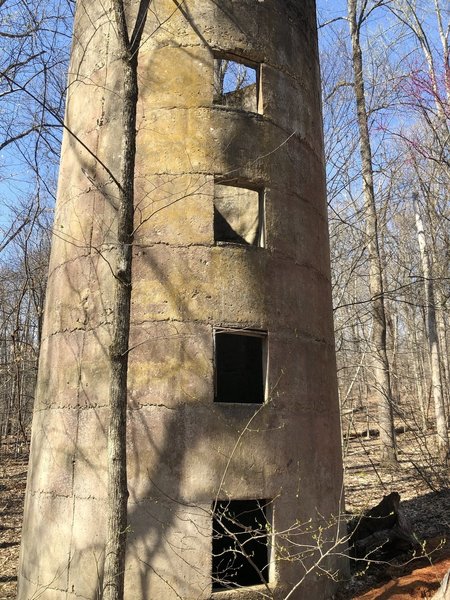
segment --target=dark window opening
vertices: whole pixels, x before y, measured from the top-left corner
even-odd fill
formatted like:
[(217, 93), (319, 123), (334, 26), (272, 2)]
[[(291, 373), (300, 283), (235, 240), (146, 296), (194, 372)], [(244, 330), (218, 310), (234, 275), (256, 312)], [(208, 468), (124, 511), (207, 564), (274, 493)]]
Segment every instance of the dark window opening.
[(216, 183), (214, 194), (214, 237), (215, 243), (232, 243), (262, 247), (264, 246), (263, 192), (248, 188)]
[(265, 389), (264, 382), (264, 365), (263, 367), (266, 334), (246, 334), (223, 331), (217, 331), (215, 337), (215, 358), (216, 378), (215, 401), (227, 403), (251, 403), (262, 404), (264, 400)]
[(224, 57), (219, 57), (214, 59), (214, 104), (235, 108), (251, 112), (258, 112), (258, 107), (259, 67), (256, 65), (234, 60)]
[(213, 591), (218, 590), (263, 584), (269, 582), (269, 555), (268, 532), (266, 513), (267, 500), (229, 500), (213, 503), (212, 577)]

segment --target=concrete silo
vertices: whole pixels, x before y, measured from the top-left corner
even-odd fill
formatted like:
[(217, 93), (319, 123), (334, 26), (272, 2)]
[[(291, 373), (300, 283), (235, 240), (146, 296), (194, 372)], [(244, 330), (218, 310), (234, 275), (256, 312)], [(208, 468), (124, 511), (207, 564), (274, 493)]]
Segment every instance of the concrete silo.
[[(138, 59), (139, 89), (128, 409), (129, 526), (125, 582), (127, 599), (284, 598), (324, 598), (333, 591), (330, 579), (303, 572), (321, 553), (307, 554), (318, 526), (333, 531), (332, 516), (338, 514), (342, 487), (339, 424), (332, 318), (315, 7), (313, 0), (153, 0), (149, 5)], [(108, 422), (109, 348), (112, 319), (113, 264), (116, 240), (115, 175), (120, 159), (121, 92), (114, 19), (107, 3), (78, 0), (70, 72), (64, 137), (33, 432), (19, 581), (19, 598), (98, 598), (101, 594), (106, 524), (106, 443)], [(140, 18), (137, 1), (127, 3), (129, 25)], [(332, 554), (324, 568), (338, 569), (340, 561)], [(323, 533), (321, 550), (328, 549), (327, 534)]]

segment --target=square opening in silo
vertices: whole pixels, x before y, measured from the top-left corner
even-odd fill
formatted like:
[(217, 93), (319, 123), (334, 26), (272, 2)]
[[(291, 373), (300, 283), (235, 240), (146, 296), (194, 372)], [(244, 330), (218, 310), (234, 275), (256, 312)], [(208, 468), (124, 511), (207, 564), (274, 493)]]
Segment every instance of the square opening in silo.
[(259, 109), (259, 94), (260, 66), (256, 63), (248, 61), (243, 58), (224, 54), (214, 57), (214, 93), (213, 100), (214, 104), (242, 110), (257, 113)]
[(269, 542), (267, 512), (268, 504), (267, 500), (254, 499), (256, 500), (228, 500), (213, 502), (212, 577), (212, 587), (214, 591), (260, 585), (269, 582)]
[(228, 330), (216, 330), (215, 335), (215, 402), (230, 403), (263, 404), (265, 399), (265, 367), (267, 352), (267, 332), (240, 330), (236, 331)]
[(263, 247), (265, 243), (264, 218), (264, 192), (257, 189), (216, 182), (214, 188), (214, 240), (216, 244), (229, 243)]

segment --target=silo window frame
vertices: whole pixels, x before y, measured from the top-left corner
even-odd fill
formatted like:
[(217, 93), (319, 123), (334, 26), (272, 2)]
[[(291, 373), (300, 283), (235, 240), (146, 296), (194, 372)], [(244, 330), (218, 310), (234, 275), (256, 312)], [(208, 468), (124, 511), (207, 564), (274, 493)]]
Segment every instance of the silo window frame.
[[(268, 332), (264, 330), (229, 328), (216, 327), (213, 332), (214, 362), (214, 403), (221, 404), (232, 404), (261, 406), (267, 401), (268, 353)], [(253, 341), (249, 343), (243, 343), (244, 339)]]
[[(265, 248), (266, 244), (265, 201), (265, 187), (245, 181), (228, 179), (218, 176), (214, 179), (214, 195), (213, 200), (214, 210), (213, 225), (214, 245), (236, 244), (256, 248)], [(239, 222), (239, 214), (242, 213), (242, 206), (240, 206), (239, 190), (247, 191), (256, 195), (257, 199), (257, 206), (254, 212), (257, 220), (256, 233), (253, 240), (249, 241), (247, 235), (249, 232), (248, 226)], [(221, 199), (217, 192), (220, 188), (232, 190), (236, 190), (236, 194), (235, 206), (233, 207), (232, 193), (229, 194), (227, 211), (224, 211), (223, 196)]]
[(212, 504), (212, 593), (221, 591), (248, 588), (260, 585), (266, 586), (273, 581), (273, 548), (273, 506), (272, 501), (264, 499), (231, 499), (221, 500), (217, 499)]
[[(241, 55), (218, 51), (213, 53), (213, 105), (221, 107), (234, 109), (254, 114), (262, 114), (261, 63), (253, 61)], [(248, 89), (254, 86), (254, 94), (253, 98), (245, 97), (244, 90)], [(238, 80), (246, 77), (251, 82), (247, 85), (242, 85)], [(229, 75), (223, 70), (222, 65), (223, 61), (227, 61), (227, 68)], [(236, 85), (236, 89), (226, 89), (234, 85), (234, 79), (237, 80)], [(240, 72), (233, 73), (240, 70)]]

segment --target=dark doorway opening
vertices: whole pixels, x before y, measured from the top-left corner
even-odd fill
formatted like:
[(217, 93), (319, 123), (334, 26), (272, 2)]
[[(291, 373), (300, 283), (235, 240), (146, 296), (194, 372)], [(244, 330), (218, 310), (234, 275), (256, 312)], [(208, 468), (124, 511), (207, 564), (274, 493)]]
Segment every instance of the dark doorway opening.
[(228, 331), (215, 331), (215, 367), (216, 371), (215, 392), (215, 402), (232, 403), (249, 403), (262, 404), (265, 398), (264, 371), (265, 347), (267, 338), (267, 334), (263, 332), (243, 333), (236, 333)]
[(215, 502), (213, 506), (212, 578), (213, 584), (213, 591), (241, 587), (245, 587), (267, 583), (269, 579), (269, 549), (266, 510), (268, 504), (266, 500), (228, 500)]

